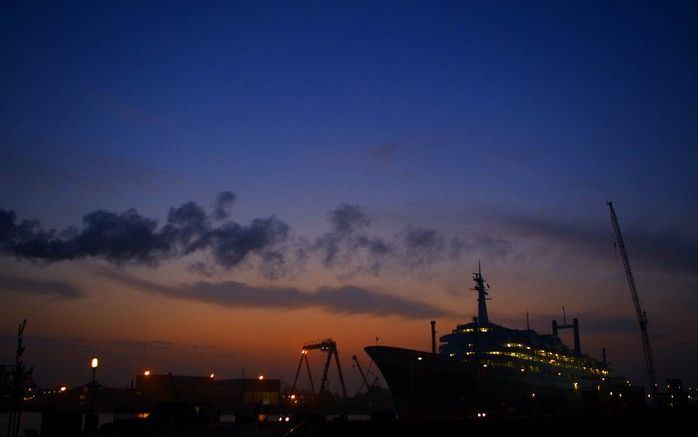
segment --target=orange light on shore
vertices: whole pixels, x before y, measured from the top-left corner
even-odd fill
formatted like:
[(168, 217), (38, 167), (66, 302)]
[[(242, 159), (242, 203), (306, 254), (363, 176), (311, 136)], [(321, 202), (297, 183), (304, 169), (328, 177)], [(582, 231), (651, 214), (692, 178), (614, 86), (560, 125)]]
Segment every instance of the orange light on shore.
[(94, 357), (91, 359), (90, 366), (93, 370), (94, 369), (98, 368), (99, 364), (99, 359), (96, 357)]
[(143, 374), (145, 376), (150, 376), (151, 372), (150, 370), (145, 370)]
[(61, 391), (59, 392), (65, 392), (67, 391), (67, 387), (65, 386), (61, 386), (59, 390)]
[(210, 373), (209, 377), (210, 379), (214, 379), (215, 377), (215, 373)]
[(264, 380), (264, 375), (259, 375), (258, 378), (259, 381)]

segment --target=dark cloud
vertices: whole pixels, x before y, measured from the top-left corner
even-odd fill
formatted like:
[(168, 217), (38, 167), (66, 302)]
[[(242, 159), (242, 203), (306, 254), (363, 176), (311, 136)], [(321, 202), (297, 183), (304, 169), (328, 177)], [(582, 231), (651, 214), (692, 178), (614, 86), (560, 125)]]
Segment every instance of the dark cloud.
[(371, 223), (369, 218), (361, 206), (357, 205), (342, 204), (334, 210), (330, 211), (328, 214), (328, 218), (333, 227), (331, 233), (337, 235), (348, 235), (368, 226)]
[(0, 275), (0, 291), (7, 292), (16, 292), (33, 294), (54, 297), (55, 299), (66, 300), (75, 299), (85, 296), (80, 289), (68, 283), (59, 281), (47, 281), (5, 276)]
[(330, 230), (299, 250), (300, 258), (306, 259), (313, 254), (319, 254), (323, 265), (327, 268), (339, 270), (343, 279), (359, 274), (377, 275), (387, 266), (409, 269), (410, 273), (425, 278), (433, 276), (433, 272), (427, 272), (431, 265), (441, 261), (458, 260), (463, 254), (477, 254), (484, 257), (505, 257), (513, 250), (513, 245), (510, 241), (483, 234), (467, 238), (456, 238), (447, 236), (438, 230), (417, 226), (409, 226), (387, 238), (369, 235), (371, 220), (362, 207), (358, 205), (342, 204), (327, 214)]
[[(698, 274), (698, 239), (679, 230), (653, 231), (635, 226), (623, 229), (624, 240), (632, 263), (640, 265), (644, 268), (691, 275)], [(610, 221), (607, 227), (602, 228), (578, 223), (566, 223), (522, 217), (505, 216), (500, 218), (502, 223), (501, 231), (521, 238), (538, 240), (551, 244), (565, 244), (590, 257), (614, 257), (614, 243)]]
[(379, 275), (386, 266), (408, 269), (423, 277), (431, 277), (430, 266), (438, 262), (458, 260), (465, 253), (475, 253), (484, 257), (506, 256), (512, 249), (510, 241), (483, 235), (464, 239), (447, 236), (435, 229), (411, 226), (386, 238), (370, 234), (372, 220), (360, 205), (342, 204), (327, 214), (329, 230), (318, 237), (291, 237), (291, 226), (275, 216), (256, 218), (245, 226), (229, 218), (229, 210), (236, 198), (234, 193), (227, 191), (217, 195), (213, 210), (210, 214), (198, 203), (190, 201), (169, 209), (166, 219), (161, 225), (156, 219), (143, 216), (133, 208), (121, 213), (100, 210), (84, 215), (82, 226), (63, 230), (44, 229), (38, 221), (18, 220), (14, 211), (0, 209), (0, 253), (44, 264), (73, 259), (102, 258), (116, 265), (131, 263), (156, 266), (164, 260), (198, 254), (204, 256), (189, 265), (189, 271), (208, 276), (235, 268), (252, 260), (264, 277), (274, 279), (296, 270), (311, 259), (315, 259), (326, 268), (335, 270), (340, 278), (347, 279), (356, 275)]
[[(157, 232), (158, 221), (141, 216), (135, 209), (131, 209), (121, 214), (117, 214), (106, 211), (97, 211), (87, 214), (83, 219), (83, 228), (74, 238), (66, 240), (53, 240), (61, 242), (72, 251), (70, 258), (95, 257), (102, 257), (114, 263), (129, 261), (154, 264), (171, 253), (172, 247), (172, 241), (166, 235)], [(49, 260), (50, 256), (43, 259)], [(41, 258), (41, 254), (35, 257)]]
[[(24, 220), (18, 223), (14, 211), (0, 210), (0, 252), (20, 258), (45, 263), (90, 257), (105, 259), (116, 265), (128, 262), (155, 265), (164, 259), (185, 256), (198, 251), (209, 253), (214, 263), (226, 269), (232, 269), (254, 256), (262, 263), (260, 267), (263, 273), (274, 277), (285, 264), (283, 253), (278, 246), (288, 238), (289, 226), (276, 217), (256, 218), (248, 226), (229, 220), (213, 225), (213, 220), (200, 205), (194, 202), (188, 202), (178, 207), (170, 209), (165, 226), (159, 226), (157, 220), (145, 217), (132, 208), (121, 214), (100, 210), (85, 215), (81, 229), (70, 228), (60, 233), (54, 230), (44, 230), (38, 221)], [(225, 209), (235, 197), (231, 192), (225, 192), (218, 196), (218, 207)]]
[(216, 198), (214, 207), (213, 216), (216, 220), (221, 220), (225, 219), (229, 217), (230, 211), (237, 197), (236, 194), (230, 191), (223, 191), (218, 194)]
[(408, 265), (412, 266), (416, 266), (432, 264), (443, 256), (445, 244), (443, 237), (436, 230), (417, 227), (410, 227), (404, 233), (403, 239), (405, 259)]
[(229, 307), (263, 308), (285, 310), (291, 309), (320, 308), (333, 313), (350, 314), (364, 314), (378, 316), (394, 315), (406, 318), (421, 318), (451, 316), (450, 312), (426, 303), (381, 293), (357, 286), (334, 287), (322, 287), (313, 292), (307, 292), (291, 287), (276, 287), (254, 286), (234, 281), (212, 282), (200, 281), (177, 287), (163, 285), (118, 272), (103, 269), (98, 271), (99, 274), (125, 286), (135, 288), (145, 292), (162, 295), (173, 298), (198, 301)]
[(369, 272), (376, 275), (380, 270), (384, 261), (394, 250), (389, 243), (380, 238), (368, 236), (365, 232), (371, 221), (361, 206), (344, 204), (329, 212), (327, 217), (331, 225), (330, 231), (317, 238), (310, 249), (311, 252), (322, 253), (322, 262), (325, 267), (332, 268), (338, 266), (352, 269), (356, 272)]
[(277, 263), (282, 261), (275, 257), (284, 257), (278, 252), (272, 249), (287, 238), (290, 228), (286, 223), (273, 216), (271, 217), (254, 219), (248, 227), (232, 222), (211, 230), (207, 234), (207, 239), (217, 263), (228, 269), (237, 266), (252, 253), (261, 254), (263, 259), (271, 260)]

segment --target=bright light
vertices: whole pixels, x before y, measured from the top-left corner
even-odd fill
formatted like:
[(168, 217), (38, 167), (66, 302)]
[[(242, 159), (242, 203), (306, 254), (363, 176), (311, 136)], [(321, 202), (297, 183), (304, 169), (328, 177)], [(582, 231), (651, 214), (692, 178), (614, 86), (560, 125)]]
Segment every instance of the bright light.
[(421, 361), (423, 358), (422, 357), (418, 357), (417, 360)]
[(210, 379), (214, 379), (215, 377), (215, 373), (210, 373), (209, 377)]
[(264, 375), (259, 375), (258, 378), (259, 381), (264, 380)]
[(531, 396), (533, 398), (535, 398), (536, 394), (534, 393), (532, 393)]
[(91, 360), (90, 367), (94, 369), (98, 368), (99, 364), (99, 361), (97, 357), (93, 357)]
[(295, 398), (296, 400), (296, 396), (295, 394), (291, 394), (290, 399), (294, 400)]
[(60, 392), (65, 392), (67, 391), (67, 387), (66, 386), (62, 386), (59, 388)]
[(302, 349), (301, 353), (304, 355), (308, 353), (308, 351), (304, 349)]
[(487, 368), (489, 366), (487, 364), (483, 364), (483, 368)]
[(285, 422), (289, 422), (290, 418), (289, 416), (286, 416), (284, 420)]
[(523, 368), (521, 368), (520, 371), (523, 372), (526, 370)]
[(151, 372), (150, 370), (145, 370), (143, 374), (145, 375), (143, 376), (150, 376)]
[(579, 386), (578, 382), (575, 382), (574, 381), (573, 386), (576, 391), (579, 387)]

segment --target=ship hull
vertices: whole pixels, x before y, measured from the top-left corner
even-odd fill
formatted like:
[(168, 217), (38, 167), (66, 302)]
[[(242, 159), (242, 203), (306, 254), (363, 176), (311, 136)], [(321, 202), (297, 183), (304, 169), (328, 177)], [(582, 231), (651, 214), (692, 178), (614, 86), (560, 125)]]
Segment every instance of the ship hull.
[(573, 382), (516, 368), (504, 368), (484, 367), (476, 363), (463, 362), (444, 355), (432, 354), (422, 351), (382, 346), (369, 346), (364, 349), (379, 368), (392, 394), (398, 413), (403, 417), (472, 417), (480, 413), (495, 415), (539, 413), (559, 414), (563, 411), (579, 410), (583, 405), (583, 392), (580, 381), (575, 388)]

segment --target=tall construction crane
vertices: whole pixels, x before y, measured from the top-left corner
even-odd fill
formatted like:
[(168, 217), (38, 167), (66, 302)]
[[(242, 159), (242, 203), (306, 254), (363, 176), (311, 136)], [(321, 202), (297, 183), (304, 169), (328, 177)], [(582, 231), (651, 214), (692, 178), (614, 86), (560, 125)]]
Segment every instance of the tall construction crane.
[(647, 327), (648, 323), (646, 313), (642, 309), (631, 267), (618, 220), (612, 202), (607, 202), (609, 207), (615, 238), (615, 242), (619, 251), (625, 271), (628, 285), (633, 301), (641, 332), (642, 343), (646, 366), (648, 379), (651, 393), (655, 395), (657, 391), (656, 376), (653, 357), (648, 334)]

